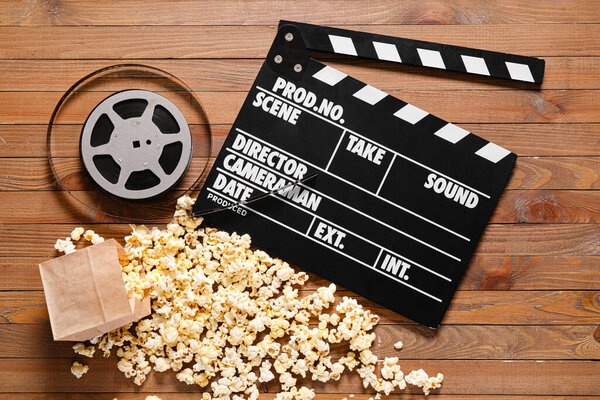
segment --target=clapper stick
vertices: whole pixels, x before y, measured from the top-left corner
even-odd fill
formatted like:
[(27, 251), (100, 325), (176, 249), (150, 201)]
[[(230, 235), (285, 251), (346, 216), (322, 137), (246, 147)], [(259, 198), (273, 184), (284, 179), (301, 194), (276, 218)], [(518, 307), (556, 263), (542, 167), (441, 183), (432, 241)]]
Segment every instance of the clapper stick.
[[(204, 213), (207, 224), (226, 230), (250, 234), (254, 244), (285, 260), (315, 273), (426, 326), (436, 327), (440, 324), (514, 166), (516, 154), (314, 59), (307, 52), (312, 49), (446, 69), (540, 83), (543, 75), (543, 60), (285, 21), (281, 21), (276, 37), (194, 205), (194, 214)], [(309, 186), (303, 182), (308, 176), (313, 178)]]
[(537, 58), (470, 48), (362, 32), (281, 20), (280, 26), (289, 25), (293, 26), (301, 32), (307, 49), (372, 59), (388, 61), (411, 65), (435, 68), (512, 80), (541, 84), (543, 80), (545, 61)]

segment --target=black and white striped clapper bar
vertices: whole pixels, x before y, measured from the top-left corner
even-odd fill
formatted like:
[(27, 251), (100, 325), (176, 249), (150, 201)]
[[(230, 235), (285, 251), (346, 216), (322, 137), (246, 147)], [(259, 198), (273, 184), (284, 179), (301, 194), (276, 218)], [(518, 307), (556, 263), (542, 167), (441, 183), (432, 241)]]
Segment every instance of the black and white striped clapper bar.
[[(464, 129), (308, 57), (309, 49), (541, 84), (544, 68), (544, 60), (527, 57), (298, 23), (282, 21), (273, 44), (198, 197), (194, 211), (223, 207), (227, 209), (206, 216), (207, 224), (240, 234), (250, 233), (254, 244), (281, 258), (317, 274), (426, 326), (435, 327), (439, 325), (513, 168), (517, 155)], [(275, 286), (281, 288), (288, 276), (279, 273)], [(317, 173), (313, 179), (302, 181), (303, 177)], [(247, 201), (262, 195), (261, 201)], [(272, 196), (263, 195), (275, 190)]]

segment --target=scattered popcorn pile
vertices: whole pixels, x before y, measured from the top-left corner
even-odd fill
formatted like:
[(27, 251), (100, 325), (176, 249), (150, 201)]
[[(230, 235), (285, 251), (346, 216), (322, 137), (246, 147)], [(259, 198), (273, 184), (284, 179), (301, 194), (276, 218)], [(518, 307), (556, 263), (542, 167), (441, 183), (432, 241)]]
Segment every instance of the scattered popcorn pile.
[[(299, 377), (324, 382), (339, 380), (345, 370), (356, 370), (364, 385), (388, 396), (395, 388), (404, 389), (407, 383), (421, 387), (425, 394), (441, 385), (443, 374), (430, 377), (421, 369), (404, 376), (396, 357), (388, 357), (383, 360), (379, 378), (375, 371), (379, 359), (370, 349), (376, 337), (372, 330), (379, 320), (378, 316), (365, 309), (354, 299), (345, 296), (334, 308), (336, 286), (332, 284), (306, 296), (300, 296), (297, 289), (309, 279), (305, 272), (296, 272), (286, 263), (259, 250), (250, 250), (250, 236), (231, 234), (211, 228), (199, 228), (203, 218), (191, 217), (192, 199), (186, 196), (180, 198), (172, 221), (165, 230), (132, 225), (132, 235), (125, 237), (127, 257), (121, 260), (124, 281), (129, 294), (140, 299), (150, 295), (153, 314), (135, 324), (127, 325), (91, 340), (91, 346), (80, 343), (73, 347), (77, 354), (92, 357), (96, 346), (107, 358), (114, 347), (119, 358), (118, 368), (138, 385), (142, 384), (152, 369), (159, 372), (174, 370), (179, 381), (209, 388), (211, 393), (204, 393), (203, 399), (257, 400), (259, 393), (258, 384), (277, 380), (282, 388), (275, 400), (309, 400), (315, 397), (314, 390), (297, 385)], [(83, 238), (94, 243), (103, 242), (95, 232), (76, 228), (68, 239), (57, 241), (55, 248), (66, 253), (76, 250), (72, 240)], [(344, 342), (349, 348), (347, 354), (336, 360), (330, 354), (330, 345)], [(72, 373), (80, 376), (87, 371), (87, 367), (75, 362)], [(394, 347), (399, 350), (403, 343), (397, 342)]]

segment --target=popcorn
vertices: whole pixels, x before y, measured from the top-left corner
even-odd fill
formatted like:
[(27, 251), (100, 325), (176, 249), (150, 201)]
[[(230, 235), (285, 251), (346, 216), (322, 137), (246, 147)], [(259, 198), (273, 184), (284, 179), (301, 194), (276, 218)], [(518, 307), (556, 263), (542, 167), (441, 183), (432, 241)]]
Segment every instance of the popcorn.
[(72, 364), (71, 369), (71, 373), (78, 379), (80, 379), (84, 374), (88, 372), (89, 368), (87, 365), (84, 365), (76, 361)]
[(403, 342), (401, 341), (399, 341), (394, 344), (394, 348), (397, 350), (401, 350), (403, 347)]
[(92, 358), (95, 351), (95, 347), (93, 346), (88, 346), (86, 347), (84, 343), (77, 343), (77, 344), (73, 346), (73, 351), (74, 350), (76, 354), (82, 355), (87, 357)]
[(91, 241), (93, 236), (96, 233), (92, 230), (88, 230), (84, 232), (83, 236), (85, 240), (90, 241)]
[(73, 241), (78, 241), (80, 240), (82, 235), (84, 232), (84, 228), (82, 227), (77, 227), (71, 232), (70, 236)]
[(69, 254), (75, 251), (76, 251), (75, 245), (71, 242), (71, 238), (69, 237), (64, 240), (60, 239), (57, 240), (54, 246), (55, 249), (60, 252), (64, 252), (65, 254)]
[[(338, 381), (346, 370), (358, 372), (365, 388), (370, 387), (377, 392), (376, 399), (397, 389), (404, 389), (407, 383), (422, 387), (425, 393), (439, 386), (444, 376), (429, 377), (424, 372), (414, 371), (405, 378), (396, 357), (379, 358), (370, 351), (377, 336), (372, 331), (379, 320), (378, 316), (365, 309), (354, 298), (344, 297), (336, 303), (336, 286), (331, 284), (308, 294), (297, 289), (308, 281), (307, 273), (297, 272), (286, 263), (260, 250), (251, 250), (251, 237), (200, 226), (203, 219), (190, 216), (194, 200), (186, 196), (179, 199), (172, 221), (163, 229), (131, 225), (131, 234), (126, 237), (125, 255), (121, 261), (124, 282), (130, 298), (151, 297), (152, 314), (134, 324), (130, 324), (91, 340), (92, 347), (79, 342), (73, 347), (76, 353), (91, 357), (97, 347), (106, 358), (114, 348), (119, 358), (117, 368), (140, 386), (151, 371), (161, 372), (172, 370), (179, 381), (207, 389), (201, 399), (259, 400), (258, 385), (269, 382), (279, 382), (281, 389), (274, 400), (313, 400), (315, 392), (307, 387), (296, 387), (299, 376), (321, 382)], [(79, 237), (96, 244), (105, 240), (93, 231), (77, 227), (65, 241), (57, 241), (57, 248), (68, 250)], [(331, 344), (347, 347), (348, 353), (337, 360), (330, 358)], [(375, 371), (377, 363), (383, 363), (379, 378)], [(148, 396), (146, 400), (157, 400), (157, 396)]]
[(101, 237), (97, 234), (93, 234), (90, 240), (94, 245), (97, 244), (104, 242), (104, 238)]
[(405, 377), (405, 381), (410, 384), (415, 385), (422, 388), (424, 394), (428, 395), (431, 389), (439, 388), (444, 378), (443, 374), (439, 373), (436, 377), (429, 377), (423, 369), (418, 369), (420, 370), (413, 371)]
[(258, 380), (260, 382), (268, 382), (274, 379), (275, 377), (273, 373), (271, 371), (271, 363), (267, 360), (266, 360), (261, 364), (260, 371), (260, 376)]

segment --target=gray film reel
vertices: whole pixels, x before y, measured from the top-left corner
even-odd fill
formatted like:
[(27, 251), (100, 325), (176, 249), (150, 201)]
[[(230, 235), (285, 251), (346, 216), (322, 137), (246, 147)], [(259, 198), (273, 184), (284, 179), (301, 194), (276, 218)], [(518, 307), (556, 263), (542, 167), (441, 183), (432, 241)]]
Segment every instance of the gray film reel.
[(160, 195), (174, 186), (185, 174), (192, 157), (192, 139), (188, 125), (182, 113), (170, 100), (154, 92), (143, 90), (125, 90), (111, 95), (98, 104), (88, 117), (82, 129), (80, 147), (82, 161), (87, 171), (96, 184), (110, 194), (126, 199), (146, 199)]

